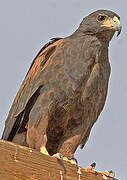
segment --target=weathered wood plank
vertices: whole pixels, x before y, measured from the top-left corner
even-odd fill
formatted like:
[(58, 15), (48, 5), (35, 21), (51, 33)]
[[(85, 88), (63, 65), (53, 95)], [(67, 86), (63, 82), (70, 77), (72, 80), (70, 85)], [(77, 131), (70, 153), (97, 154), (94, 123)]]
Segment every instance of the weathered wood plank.
[[(43, 153), (37, 152), (38, 151), (23, 146), (17, 145), (13, 143), (2, 140), (0, 140), (0, 180), (62, 180), (60, 173), (61, 174), (62, 172), (63, 180), (79, 180), (79, 176), (77, 172), (78, 171), (78, 167), (69, 163), (65, 162), (61, 163), (57, 159), (41, 154)], [(82, 172), (80, 179), (83, 180), (104, 180), (104, 179), (101, 174), (96, 173), (86, 172), (84, 171), (86, 170), (81, 168), (81, 174)], [(112, 178), (107, 177), (107, 180), (114, 180), (116, 179)]]

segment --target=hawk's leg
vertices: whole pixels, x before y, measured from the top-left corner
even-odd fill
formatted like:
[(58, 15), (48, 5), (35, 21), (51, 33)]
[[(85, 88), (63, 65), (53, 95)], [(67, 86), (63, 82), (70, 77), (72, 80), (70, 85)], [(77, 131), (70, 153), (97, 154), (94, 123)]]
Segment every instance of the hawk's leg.
[(74, 158), (74, 154), (77, 148), (81, 142), (81, 136), (82, 138), (81, 134), (77, 134), (77, 135), (71, 137), (65, 140), (59, 148), (58, 152), (63, 155), (63, 160), (70, 162), (72, 164), (78, 164), (76, 159)]
[(47, 140), (47, 135), (46, 131), (48, 124), (48, 118), (46, 113), (40, 114), (42, 113), (34, 114), (34, 112), (38, 111), (34, 108), (38, 108), (37, 104), (31, 111), (29, 118), (30, 119), (28, 123), (27, 130), (27, 142), (29, 145), (29, 147), (39, 150), (40, 152), (46, 155), (50, 155), (49, 154), (46, 148)]
[[(46, 148), (47, 139), (47, 135), (42, 133), (43, 134), (39, 134), (40, 130), (39, 132), (36, 128), (33, 127), (31, 128), (27, 131), (27, 141), (29, 145), (29, 147), (39, 150), (40, 150), (40, 152), (46, 155), (50, 155), (49, 154)], [(36, 140), (37, 138), (37, 142)]]

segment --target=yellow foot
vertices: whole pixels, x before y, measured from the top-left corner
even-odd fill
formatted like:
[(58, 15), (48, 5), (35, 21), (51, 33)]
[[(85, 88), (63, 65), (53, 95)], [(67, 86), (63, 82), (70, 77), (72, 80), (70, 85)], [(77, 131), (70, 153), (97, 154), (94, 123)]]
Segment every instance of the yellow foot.
[(93, 172), (94, 170), (93, 169), (95, 168), (96, 164), (95, 162), (93, 163), (89, 166), (86, 168), (85, 167), (85, 171), (89, 172)]
[(70, 164), (75, 164), (76, 165), (77, 164), (77, 160), (75, 159), (69, 159), (69, 156), (68, 158), (63, 156), (61, 153), (57, 153), (52, 156), (53, 157), (66, 161), (72, 163)]
[(110, 171), (106, 170), (106, 171), (101, 172), (97, 172), (103, 176), (105, 176), (109, 177), (111, 174), (113, 178), (115, 175), (115, 174), (112, 170)]
[(50, 156), (45, 146), (43, 146), (40, 148), (40, 152), (46, 155), (49, 155)]
[(78, 165), (77, 164), (77, 160), (73, 159), (68, 159), (67, 157), (63, 157), (63, 160), (71, 163), (72, 164)]
[(53, 157), (63, 160), (61, 159), (63, 159), (63, 155), (61, 153), (57, 153), (52, 156)]

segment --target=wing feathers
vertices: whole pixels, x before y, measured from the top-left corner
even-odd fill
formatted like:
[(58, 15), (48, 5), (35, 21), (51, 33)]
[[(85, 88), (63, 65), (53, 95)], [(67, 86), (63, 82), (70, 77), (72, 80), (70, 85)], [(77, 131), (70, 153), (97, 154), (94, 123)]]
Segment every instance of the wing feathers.
[[(26, 116), (27, 115), (28, 116), (31, 106), (28, 108), (31, 102), (32, 105), (34, 102), (35, 97), (41, 86), (42, 87), (43, 86), (42, 82), (37, 82), (36, 80), (36, 76), (39, 72), (40, 74), (40, 68), (37, 67), (41, 66), (41, 70), (45, 65), (49, 58), (55, 51), (57, 44), (53, 45), (54, 43), (63, 38), (52, 38), (50, 42), (43, 46), (33, 61), (25, 78), (19, 90), (13, 103), (7, 119), (5, 124), (5, 128), (2, 137), (4, 139), (9, 140), (11, 141), (17, 132), (18, 131), (24, 131), (25, 126), (28, 120)], [(42, 58), (39, 57), (43, 55), (43, 51), (45, 54), (46, 55)]]

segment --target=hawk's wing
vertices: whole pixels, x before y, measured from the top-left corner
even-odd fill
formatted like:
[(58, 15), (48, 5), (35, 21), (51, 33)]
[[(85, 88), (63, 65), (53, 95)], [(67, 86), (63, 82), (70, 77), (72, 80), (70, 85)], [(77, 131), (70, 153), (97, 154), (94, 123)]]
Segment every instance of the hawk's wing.
[(57, 47), (63, 40), (63, 38), (53, 38), (53, 39), (43, 47), (42, 48), (37, 55), (33, 61), (27, 74), (16, 96), (12, 105), (11, 109), (10, 109), (8, 117), (6, 121), (4, 131), (2, 137), (4, 139), (9, 140), (11, 141), (15, 135), (20, 126), (21, 123), (24, 115), (26, 106), (27, 106), (28, 104), (30, 109), (32, 106), (32, 104), (31, 104), (35, 97), (36, 99), (38, 95), (39, 88), (43, 86), (43, 83), (41, 79), (37, 79), (37, 78), (40, 73), (47, 65), (49, 57), (54, 53)]

